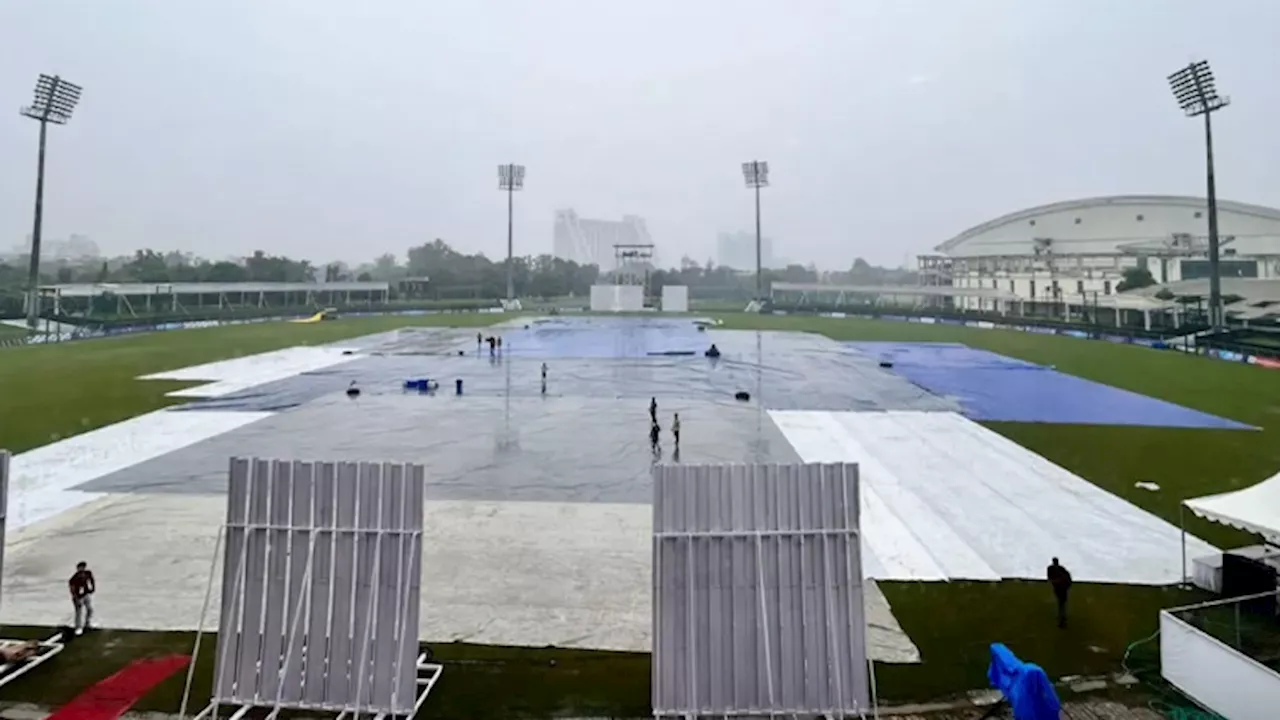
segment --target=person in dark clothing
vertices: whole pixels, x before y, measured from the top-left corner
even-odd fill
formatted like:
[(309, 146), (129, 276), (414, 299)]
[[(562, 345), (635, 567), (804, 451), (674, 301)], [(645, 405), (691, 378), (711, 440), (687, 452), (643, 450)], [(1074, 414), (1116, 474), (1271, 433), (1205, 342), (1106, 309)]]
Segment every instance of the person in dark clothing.
[(672, 429), (674, 444), (678, 449), (680, 440), (680, 430), (681, 428), (679, 414), (675, 413), (673, 417)]
[(1069, 590), (1072, 584), (1072, 576), (1066, 568), (1059, 564), (1059, 559), (1055, 556), (1047, 569), (1046, 576), (1055, 596), (1057, 607), (1058, 627), (1063, 628), (1067, 627), (1066, 609)]
[(651, 417), (651, 423), (653, 426), (657, 426), (657, 411), (658, 407), (656, 401), (656, 397), (652, 397), (651, 402), (649, 406), (649, 413)]
[(483, 344), (484, 340), (483, 338), (483, 334), (478, 332), (477, 335), (477, 349), (479, 350)]
[(77, 563), (75, 572), (69, 580), (69, 589), (74, 608), (74, 632), (78, 635), (91, 628), (93, 613), (92, 597), (96, 590), (96, 582), (92, 572), (84, 561)]
[(660, 427), (656, 421), (651, 424), (650, 433), (650, 438), (651, 446), (654, 452), (658, 452), (660, 439)]
[(547, 382), (548, 366), (544, 361), (541, 366), (541, 392), (544, 396), (547, 391)]

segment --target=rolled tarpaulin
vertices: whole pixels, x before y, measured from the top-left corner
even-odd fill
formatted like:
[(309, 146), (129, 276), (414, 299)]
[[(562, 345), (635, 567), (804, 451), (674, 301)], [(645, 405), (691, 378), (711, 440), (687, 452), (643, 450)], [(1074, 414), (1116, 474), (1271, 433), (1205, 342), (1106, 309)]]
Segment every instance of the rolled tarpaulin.
[(994, 643), (990, 646), (991, 660), (987, 676), (992, 687), (1000, 691), (1009, 705), (1015, 720), (1060, 720), (1061, 704), (1052, 683), (1043, 669), (1037, 665), (1019, 660), (1009, 648), (1001, 643)]

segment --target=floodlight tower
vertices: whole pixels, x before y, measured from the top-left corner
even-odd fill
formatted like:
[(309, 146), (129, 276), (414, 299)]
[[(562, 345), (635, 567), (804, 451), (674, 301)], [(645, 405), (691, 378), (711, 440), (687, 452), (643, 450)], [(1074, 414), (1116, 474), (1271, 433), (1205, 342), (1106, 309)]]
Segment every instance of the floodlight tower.
[(1208, 249), (1210, 269), (1210, 281), (1209, 318), (1211, 327), (1216, 330), (1221, 328), (1224, 323), (1220, 284), (1218, 219), (1213, 152), (1211, 114), (1229, 104), (1230, 98), (1218, 95), (1213, 74), (1208, 62), (1201, 60), (1191, 63), (1168, 77), (1172, 92), (1181, 109), (1190, 117), (1203, 116), (1204, 124), (1206, 159), (1206, 177), (1208, 212)]
[(753, 160), (742, 164), (745, 182), (747, 187), (754, 190), (755, 198), (756, 252), (756, 285), (755, 300), (763, 301), (762, 277), (760, 189), (768, 186), (768, 174), (769, 170), (767, 161), (757, 161)]
[(27, 322), (31, 329), (36, 329), (39, 313), (39, 265), (41, 246), (45, 155), (48, 123), (60, 125), (66, 124), (71, 118), (74, 109), (78, 102), (82, 88), (55, 76), (41, 74), (37, 80), (32, 106), (20, 108), (20, 114), (40, 122), (35, 204), (29, 268)]
[(506, 275), (507, 287), (507, 300), (510, 302), (514, 300), (513, 257), (513, 200), (514, 192), (523, 189), (525, 170), (524, 165), (507, 164), (499, 166), (500, 190), (506, 191), (508, 195), (508, 249)]

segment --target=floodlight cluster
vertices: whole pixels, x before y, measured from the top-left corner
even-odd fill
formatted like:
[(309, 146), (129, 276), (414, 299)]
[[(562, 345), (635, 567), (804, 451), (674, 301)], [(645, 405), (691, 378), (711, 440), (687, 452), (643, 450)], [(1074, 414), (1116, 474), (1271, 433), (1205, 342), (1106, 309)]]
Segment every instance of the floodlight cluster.
[(748, 188), (754, 188), (767, 187), (769, 183), (768, 178), (769, 169), (767, 161), (749, 161), (742, 164), (744, 179)]
[(1167, 77), (1173, 94), (1180, 108), (1190, 116), (1196, 116), (1215, 111), (1229, 104), (1229, 98), (1218, 95), (1213, 73), (1207, 61), (1202, 60), (1194, 62)]
[(82, 88), (59, 77), (41, 74), (37, 81), (32, 105), (21, 108), (20, 113), (25, 116), (45, 122), (51, 122), (57, 124), (65, 124), (69, 121), (81, 95)]
[(525, 175), (525, 166), (512, 164), (498, 165), (499, 187), (500, 190), (517, 190), (522, 189)]

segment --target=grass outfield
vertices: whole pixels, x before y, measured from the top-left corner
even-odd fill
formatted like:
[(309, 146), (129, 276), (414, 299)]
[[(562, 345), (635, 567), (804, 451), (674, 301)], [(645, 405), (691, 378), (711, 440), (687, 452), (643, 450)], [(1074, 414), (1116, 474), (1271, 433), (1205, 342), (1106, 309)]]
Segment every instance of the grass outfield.
[[(1062, 371), (1259, 426), (1259, 432), (993, 423), (988, 426), (1118, 495), (1177, 524), (1180, 499), (1243, 487), (1280, 470), (1280, 372), (1138, 347), (1026, 333), (945, 326), (792, 316), (724, 315), (726, 327), (813, 331), (841, 340), (953, 341), (1056, 367)], [(1117, 671), (1126, 645), (1155, 631), (1157, 609), (1194, 600), (1195, 594), (1169, 589), (1079, 584), (1072, 596), (1072, 627), (1064, 632), (1054, 627), (1052, 596), (1040, 583), (882, 583), (899, 621), (923, 652), (923, 666), (877, 666), (881, 697), (901, 701), (929, 699), (985, 685), (986, 645), (998, 639), (1055, 675)], [(137, 375), (299, 344), (326, 342), (414, 324), (484, 324), (501, 319), (490, 314), (416, 317), (364, 318), (309, 325), (277, 324), (228, 327), (0, 351), (0, 443), (19, 451), (176, 402), (163, 395), (182, 383), (133, 381)], [(644, 656), (558, 651), (439, 646), (439, 657), (453, 660), (429, 705), (431, 717), (542, 716), (573, 711), (617, 716), (647, 714), (648, 662)], [(127, 654), (180, 651), (189, 646), (186, 636), (105, 633), (71, 650), (101, 677), (113, 672)], [(6, 689), (18, 699), (64, 698), (71, 679), (52, 668)], [(1217, 544), (1249, 542), (1246, 536), (1190, 518), (1188, 529)], [(167, 684), (145, 702), (150, 709), (169, 709), (174, 692)], [(1163, 489), (1154, 493), (1134, 488), (1139, 480), (1156, 481)]]
[(409, 326), (485, 326), (505, 319), (501, 314), (464, 314), (352, 318), (316, 323), (261, 323), (117, 337), (47, 345), (35, 345), (0, 349), (0, 447), (16, 453), (188, 400), (165, 397), (165, 393), (193, 384), (173, 381), (136, 381), (137, 376), (294, 346), (321, 344)]

